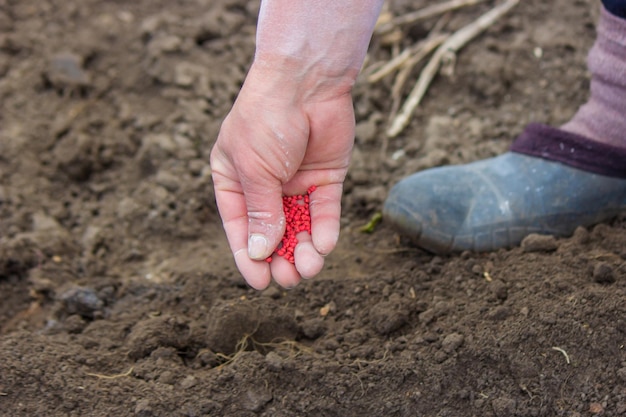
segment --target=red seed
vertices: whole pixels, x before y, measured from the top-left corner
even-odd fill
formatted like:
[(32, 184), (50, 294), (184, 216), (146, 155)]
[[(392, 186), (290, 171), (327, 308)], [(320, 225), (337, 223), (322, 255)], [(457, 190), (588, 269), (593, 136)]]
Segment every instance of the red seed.
[[(291, 263), (295, 263), (294, 254), (295, 248), (298, 244), (297, 233), (304, 231), (311, 233), (311, 220), (309, 207), (310, 199), (310, 194), (316, 190), (316, 186), (314, 185), (308, 188), (306, 195), (283, 196), (283, 208), (286, 221), (286, 230), (280, 244), (274, 253), (285, 258)], [(266, 262), (271, 262), (271, 256)]]

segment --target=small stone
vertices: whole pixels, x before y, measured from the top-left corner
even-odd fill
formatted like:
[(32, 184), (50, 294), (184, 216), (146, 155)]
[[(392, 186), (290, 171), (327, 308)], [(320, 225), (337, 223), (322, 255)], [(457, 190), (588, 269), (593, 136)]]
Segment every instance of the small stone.
[(88, 323), (79, 315), (75, 314), (68, 317), (63, 324), (64, 329), (70, 334), (74, 334), (81, 333)]
[(509, 417), (515, 415), (516, 409), (516, 401), (512, 398), (504, 397), (500, 397), (502, 398), (497, 398), (492, 401), (492, 407), (494, 412), (497, 417)]
[(490, 287), (491, 292), (500, 300), (503, 301), (507, 299), (508, 295), (508, 290), (507, 286), (503, 281), (499, 280), (495, 280), (491, 282)]
[(310, 339), (316, 339), (323, 335), (326, 332), (327, 326), (323, 319), (315, 318), (317, 319), (311, 319), (303, 322), (301, 326), (303, 334)]
[(217, 355), (213, 352), (209, 350), (202, 350), (198, 355), (198, 359), (202, 365), (212, 367), (219, 365), (220, 361), (220, 360)]
[(63, 232), (64, 230), (57, 220), (50, 216), (42, 212), (37, 212), (33, 214), (33, 231), (48, 231)]
[(270, 391), (265, 389), (261, 389), (257, 390), (248, 390), (244, 395), (243, 403), (243, 407), (248, 410), (253, 412), (257, 412), (261, 410), (265, 405), (273, 399), (273, 397)]
[(448, 356), (445, 352), (441, 351), (437, 351), (433, 356), (433, 360), (437, 363), (443, 363), (447, 358), (448, 360)]
[(599, 262), (594, 266), (592, 274), (593, 279), (596, 283), (605, 284), (613, 284), (616, 280), (613, 266), (605, 262)]
[(54, 55), (50, 60), (45, 76), (48, 82), (52, 85), (58, 88), (86, 86), (90, 83), (90, 77), (83, 68), (83, 58), (71, 52), (62, 52)]
[[(116, 216), (120, 219), (127, 219), (133, 215), (139, 212), (142, 208), (141, 204), (134, 199), (128, 196), (121, 199), (118, 204), (116, 210)], [(102, 239), (99, 238), (101, 228), (96, 227), (93, 229), (88, 229), (85, 233), (84, 239), (86, 239), (85, 244), (93, 242), (98, 242)], [(93, 245), (94, 248), (97, 245)]]
[(283, 358), (275, 352), (273, 351), (272, 351), (267, 354), (266, 354), (265, 358), (267, 365), (270, 370), (276, 371), (280, 371), (283, 369), (284, 363), (285, 362)]
[(159, 35), (154, 38), (149, 42), (148, 47), (149, 52), (153, 56), (157, 56), (163, 53), (167, 53), (176, 52), (180, 51), (183, 43), (182, 39), (180, 37), (173, 35), (167, 35)]
[(423, 336), (424, 341), (431, 343), (437, 342), (439, 339), (438, 333), (434, 332), (431, 331), (426, 333)]
[(509, 317), (511, 315), (511, 311), (509, 307), (505, 306), (497, 306), (489, 311), (486, 316), (486, 318), (497, 321), (502, 321)]
[(61, 293), (58, 298), (63, 304), (63, 311), (69, 315), (77, 314), (83, 317), (90, 318), (94, 317), (95, 312), (102, 310), (104, 303), (92, 288), (77, 286), (72, 286)]
[(407, 323), (409, 314), (408, 313), (407, 308), (400, 303), (390, 302), (381, 302), (374, 306), (370, 311), (370, 322), (377, 333), (383, 336), (387, 335), (401, 328)]
[(200, 176), (207, 165), (207, 164), (204, 160), (200, 159), (191, 159), (188, 164), (188, 168), (190, 172), (193, 176)]
[(160, 185), (169, 191), (173, 192), (177, 191), (180, 187), (180, 180), (178, 177), (171, 173), (163, 170), (159, 170), (155, 178), (156, 183)]
[(351, 331), (350, 331), (344, 335), (344, 342), (353, 345), (361, 345), (370, 338), (367, 332), (361, 329), (356, 329)]
[(457, 333), (451, 333), (444, 338), (442, 342), (442, 348), (447, 354), (451, 353), (455, 351), (463, 344), (464, 340), (464, 335)]
[(169, 158), (176, 153), (178, 146), (171, 136), (166, 134), (150, 134), (143, 137), (141, 146), (136, 155), (139, 170), (141, 174), (145, 176), (154, 174), (158, 169), (159, 165), (165, 160)]
[(165, 371), (159, 376), (158, 381), (159, 382), (163, 384), (172, 385), (175, 383), (175, 376), (173, 372), (169, 371)]
[(180, 62), (175, 66), (174, 71), (174, 78), (173, 83), (181, 87), (190, 87), (196, 83), (198, 79), (201, 79), (202, 77), (206, 77), (206, 69), (200, 65), (194, 64), (187, 62)]
[(328, 314), (333, 313), (336, 311), (336, 303), (333, 301), (330, 302), (320, 308), (320, 315), (325, 318)]
[(595, 415), (599, 415), (603, 413), (604, 411), (602, 404), (595, 402), (594, 403), (590, 403), (589, 408), (590, 413)]
[(433, 321), (435, 318), (435, 313), (434, 309), (431, 308), (424, 311), (418, 315), (420, 322), (426, 325)]
[(474, 264), (471, 269), (474, 274), (479, 275), (483, 275), (484, 273), (484, 268), (479, 264)]
[(558, 248), (558, 244), (556, 238), (550, 235), (531, 234), (522, 240), (521, 245), (523, 251), (527, 253), (532, 252), (550, 252), (554, 251)]
[(191, 375), (189, 375), (183, 379), (180, 384), (182, 389), (189, 389), (193, 387), (197, 384), (197, 378)]
[(150, 401), (147, 399), (142, 399), (137, 402), (136, 406), (134, 411), (135, 415), (142, 417), (149, 417), (154, 415), (152, 407)]
[(178, 357), (177, 350), (171, 347), (158, 347), (153, 351), (151, 352), (150, 357), (154, 359), (174, 360)]
[(80, 182), (88, 180), (93, 173), (101, 168), (99, 157), (94, 149), (94, 139), (84, 134), (77, 133), (75, 134), (69, 134), (61, 138), (55, 145), (53, 149), (53, 153), (58, 169), (64, 173), (73, 180)]

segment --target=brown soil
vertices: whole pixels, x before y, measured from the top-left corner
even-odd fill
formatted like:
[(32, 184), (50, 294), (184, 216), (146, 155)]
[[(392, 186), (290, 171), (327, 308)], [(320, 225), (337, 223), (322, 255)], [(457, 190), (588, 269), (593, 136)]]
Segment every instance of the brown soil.
[[(531, 237), (523, 247), (486, 254), (465, 253), (448, 257), (434, 256), (409, 246), (382, 223), (371, 235), (358, 231), (380, 207), (389, 186), (410, 172), (438, 165), (465, 162), (500, 154), (530, 120), (557, 125), (568, 119), (588, 94), (585, 55), (593, 41), (599, 1), (527, 0), (458, 54), (454, 76), (437, 78), (408, 130), (398, 139), (382, 141), (392, 80), (356, 86), (357, 147), (345, 191), (342, 238), (321, 276), (287, 292), (275, 286), (261, 293), (247, 288), (234, 266), (215, 206), (207, 157), (222, 120), (236, 95), (252, 55), (257, 0), (118, 1), (88, 0), (0, 0), (0, 415), (9, 416), (622, 416), (626, 415), (626, 216), (589, 229), (579, 228), (573, 237), (553, 240)], [(447, 28), (459, 28), (492, 5), (488, 3), (453, 13)], [(406, 45), (422, 37), (435, 22), (427, 21), (408, 32)], [(374, 40), (370, 62), (387, 59), (390, 50)], [(423, 6), (429, 1), (395, 1), (394, 13)]]

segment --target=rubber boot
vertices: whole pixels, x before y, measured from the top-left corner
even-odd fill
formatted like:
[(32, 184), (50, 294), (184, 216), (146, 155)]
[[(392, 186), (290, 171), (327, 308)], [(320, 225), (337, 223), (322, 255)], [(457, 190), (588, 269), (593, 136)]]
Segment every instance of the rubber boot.
[(579, 226), (589, 226), (609, 219), (626, 209), (626, 180), (585, 171), (556, 162), (512, 152), (500, 156), (464, 165), (435, 168), (414, 174), (406, 178), (393, 187), (384, 205), (383, 218), (421, 247), (438, 254), (465, 250), (488, 251), (516, 246), (530, 233), (548, 234), (558, 236), (569, 236)]

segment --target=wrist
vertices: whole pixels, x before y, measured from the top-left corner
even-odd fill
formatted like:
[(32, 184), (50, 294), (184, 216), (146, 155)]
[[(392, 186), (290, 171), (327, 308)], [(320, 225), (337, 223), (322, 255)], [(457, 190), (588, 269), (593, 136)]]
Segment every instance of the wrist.
[(322, 95), (350, 92), (364, 59), (374, 26), (382, 4), (383, 0), (265, 0), (261, 3), (256, 40), (256, 50), (253, 70), (271, 78), (276, 75), (280, 83), (291, 84), (307, 94)]
[(273, 54), (257, 55), (246, 78), (245, 87), (250, 88), (267, 98), (278, 97), (282, 99), (288, 99), (298, 102), (327, 101), (350, 93), (357, 77), (359, 69), (345, 68), (339, 68), (332, 62), (317, 61), (313, 62), (296, 57)]

